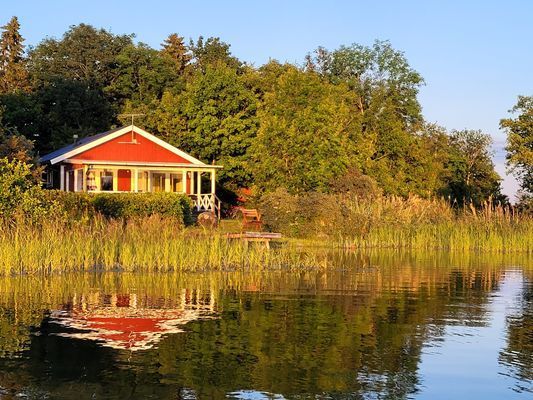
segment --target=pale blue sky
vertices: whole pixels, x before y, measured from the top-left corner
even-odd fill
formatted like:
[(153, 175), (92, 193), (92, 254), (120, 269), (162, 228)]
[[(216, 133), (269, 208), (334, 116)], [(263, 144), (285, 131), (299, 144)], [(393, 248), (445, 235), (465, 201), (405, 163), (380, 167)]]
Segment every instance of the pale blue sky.
[[(186, 1), (136, 1), (103, 0), (80, 1), (72, 0), (26, 1), (0, 0), (0, 23), (5, 23), (13, 14), (19, 17), (27, 44), (35, 45), (46, 36), (60, 37), (69, 26), (83, 22), (108, 29), (115, 33), (135, 33), (138, 40), (157, 47), (169, 33), (176, 32), (185, 37), (218, 36), (231, 45), (232, 52), (242, 60), (259, 65), (272, 58), (282, 61), (301, 63), (306, 53), (321, 45), (331, 49), (343, 44), (357, 43), (370, 44), (376, 39), (389, 39), (395, 48), (404, 51), (411, 65), (423, 75), (427, 85), (421, 90), (420, 99), (426, 119), (452, 129), (481, 129), (495, 137), (497, 169), (503, 173), (504, 154), (501, 150), (505, 137), (498, 127), (499, 119), (506, 116), (519, 94), (533, 95), (533, 0), (484, 1), (367, 1), (242, 1), (220, 0)], [(504, 181), (504, 191), (511, 196), (517, 186), (511, 178)]]

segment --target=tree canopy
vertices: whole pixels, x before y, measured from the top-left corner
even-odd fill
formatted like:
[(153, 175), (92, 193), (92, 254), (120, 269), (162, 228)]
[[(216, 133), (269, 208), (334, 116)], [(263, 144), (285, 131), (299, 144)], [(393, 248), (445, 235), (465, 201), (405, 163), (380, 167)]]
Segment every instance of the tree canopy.
[(528, 194), (533, 194), (533, 96), (519, 96), (517, 103), (510, 111), (517, 116), (514, 118), (501, 119), (500, 126), (507, 131), (507, 164), (510, 169), (517, 177), (523, 190)]
[[(491, 198), (501, 199), (498, 176), (492, 164), (488, 136), (478, 131), (450, 132), (424, 121), (417, 95), (424, 79), (409, 63), (406, 55), (387, 41), (377, 41), (370, 46), (354, 44), (330, 50), (320, 47), (307, 55), (302, 66), (272, 60), (261, 66), (247, 65), (231, 53), (229, 44), (216, 37), (191, 39), (187, 42), (177, 33), (170, 34), (157, 49), (134, 40), (134, 35), (120, 35), (85, 24), (73, 25), (59, 38), (46, 38), (25, 53), (18, 22), (15, 16), (4, 28), (0, 41), (0, 104), (5, 128), (35, 142), (35, 150), (43, 153), (71, 142), (73, 135), (87, 136), (121, 125), (121, 113), (138, 112), (146, 115), (136, 123), (207, 163), (213, 162), (225, 166), (218, 177), (220, 189), (236, 192), (241, 188), (254, 188), (259, 194), (282, 188), (292, 193), (344, 191), (367, 186), (386, 194), (432, 196), (445, 196), (457, 204), (480, 204)], [(532, 184), (527, 125), (531, 123), (531, 101), (524, 97), (514, 109), (522, 114), (515, 120), (504, 120), (501, 125), (509, 130), (510, 165), (523, 177), (524, 188)]]

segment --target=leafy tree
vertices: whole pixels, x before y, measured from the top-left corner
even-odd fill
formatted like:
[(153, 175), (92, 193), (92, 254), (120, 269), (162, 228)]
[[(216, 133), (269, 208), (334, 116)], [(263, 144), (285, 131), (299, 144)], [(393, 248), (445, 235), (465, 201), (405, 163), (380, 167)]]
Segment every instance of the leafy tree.
[(0, 40), (0, 93), (11, 93), (23, 90), (29, 90), (28, 74), (25, 65), (23, 39), (19, 32), (20, 26), (17, 17), (13, 16), (7, 25), (2, 27), (3, 31)]
[(517, 177), (520, 182), (522, 190), (533, 195), (533, 96), (519, 96), (517, 103), (510, 111), (518, 115), (514, 118), (501, 119), (500, 124), (501, 128), (506, 130), (507, 134), (507, 164), (510, 169)]
[(30, 69), (36, 86), (51, 84), (59, 79), (83, 82), (90, 88), (102, 88), (110, 84), (115, 77), (116, 58), (124, 48), (132, 44), (132, 35), (115, 35), (103, 29), (97, 29), (87, 24), (81, 24), (76, 26), (72, 26), (63, 36), (61, 40), (50, 38), (45, 39), (36, 47), (30, 50), (29, 55)]
[(112, 83), (106, 87), (105, 93), (113, 98), (120, 103), (125, 102), (129, 102), (133, 105), (146, 104), (156, 99), (160, 99), (165, 90), (169, 90), (177, 84), (179, 76), (178, 71), (176, 70), (174, 61), (167, 57), (162, 57), (160, 52), (151, 48), (143, 43), (136, 45), (128, 45), (116, 56), (114, 69), (115, 77)]
[(420, 74), (411, 68), (404, 54), (394, 49), (389, 41), (376, 41), (371, 47), (358, 44), (353, 44), (349, 46), (341, 46), (338, 50), (330, 51), (320, 47), (315, 51), (315, 56), (307, 55), (307, 68), (315, 71), (327, 77), (333, 82), (344, 81), (358, 94), (357, 106), (360, 113), (364, 114), (369, 108), (376, 94), (379, 98), (385, 92), (387, 98), (392, 99), (397, 113), (404, 119), (405, 123), (412, 123), (421, 121), (420, 107), (417, 97), (419, 88), (424, 82)]
[(500, 177), (495, 171), (491, 156), (491, 152), (490, 148), (492, 141), (489, 135), (485, 134), (478, 130), (462, 130), (460, 131), (453, 131), (450, 137), (451, 150), (448, 167), (450, 171), (450, 175), (448, 179), (448, 188), (444, 191), (446, 195), (450, 196), (452, 200), (460, 204), (471, 203), (478, 206), (490, 198), (494, 201), (506, 201), (500, 192)]
[(203, 36), (200, 36), (195, 43), (191, 38), (189, 45), (189, 47), (192, 53), (195, 68), (204, 71), (209, 64), (224, 64), (233, 69), (238, 69), (242, 67), (242, 63), (235, 57), (231, 55), (230, 49), (230, 45), (222, 41), (217, 37), (211, 37), (204, 41)]
[(257, 137), (252, 144), (252, 156), (255, 182), (262, 190), (273, 190), (279, 187), (285, 188), (291, 192), (312, 191), (327, 191), (329, 182), (337, 175), (345, 173), (349, 166), (359, 167), (368, 154), (360, 135), (360, 120), (353, 107), (354, 97), (345, 85), (335, 85), (325, 82), (316, 74), (306, 73), (293, 67), (286, 72), (280, 75), (273, 89), (265, 94), (263, 103), (258, 114), (260, 123)]
[(235, 188), (248, 184), (250, 180), (250, 173), (246, 166), (247, 152), (257, 129), (256, 110), (256, 99), (251, 90), (246, 86), (243, 78), (232, 68), (224, 64), (207, 65), (204, 73), (197, 71), (182, 94), (165, 93), (157, 110), (149, 119), (149, 123), (169, 141), (205, 162), (214, 162), (224, 165), (224, 169), (219, 176), (220, 180)]

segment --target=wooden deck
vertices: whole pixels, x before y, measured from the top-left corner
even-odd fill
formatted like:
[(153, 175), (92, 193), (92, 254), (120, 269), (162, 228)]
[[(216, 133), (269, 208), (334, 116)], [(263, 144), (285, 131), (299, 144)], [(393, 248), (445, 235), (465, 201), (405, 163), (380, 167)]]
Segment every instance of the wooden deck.
[(270, 248), (270, 241), (283, 238), (281, 233), (263, 232), (241, 232), (239, 233), (229, 233), (225, 235), (229, 239), (236, 239), (241, 240), (247, 244), (251, 242), (256, 242), (263, 243), (266, 248)]

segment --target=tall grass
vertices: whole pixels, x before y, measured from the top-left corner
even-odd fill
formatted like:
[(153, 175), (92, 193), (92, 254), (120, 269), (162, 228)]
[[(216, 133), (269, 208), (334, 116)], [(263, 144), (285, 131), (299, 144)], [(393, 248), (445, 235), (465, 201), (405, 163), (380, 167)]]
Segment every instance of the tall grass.
[[(290, 240), (278, 247), (270, 250), (260, 245), (249, 246), (239, 241), (231, 241), (225, 238), (223, 231), (203, 231), (198, 228), (184, 228), (181, 221), (157, 216), (113, 220), (97, 216), (70, 220), (46, 220), (40, 224), (19, 220), (0, 223), (0, 275), (96, 270), (145, 271), (226, 271), (240, 268), (297, 270), (337, 266), (339, 261), (322, 249), (326, 247), (365, 249), (385, 248), (433, 251), (438, 249), (452, 252), (533, 253), (533, 218), (515, 213), (512, 209), (487, 205), (481, 209), (467, 209), (457, 212), (440, 200), (381, 198), (370, 201), (346, 197), (337, 199), (335, 207), (323, 208), (306, 218), (293, 219), (305, 229), (306, 241)], [(286, 214), (286, 222), (290, 229), (291, 214)]]
[(188, 230), (172, 220), (153, 216), (148, 218), (133, 219), (126, 222), (122, 220), (109, 220), (97, 217), (81, 222), (66, 223), (48, 221), (38, 225), (19, 222), (14, 224), (0, 226), (0, 274), (12, 274), (46, 272), (44, 273), (87, 270), (156, 271), (184, 271), (229, 270), (239, 267), (272, 268), (299, 268), (303, 266), (320, 266), (324, 261), (314, 253), (298, 251), (290, 246), (277, 250), (271, 251), (260, 245), (247, 245), (238, 241), (229, 241), (221, 234), (204, 234), (196, 230)]
[(444, 199), (425, 199), (415, 196), (405, 198), (393, 196), (374, 196), (370, 198), (364, 198), (348, 195), (332, 195), (316, 193), (296, 196), (281, 192), (276, 192), (268, 196), (262, 204), (265, 219), (271, 228), (291, 236), (305, 238), (314, 237), (339, 242), (343, 247), (360, 248), (383, 248), (440, 249), (455, 251), (533, 252), (533, 218), (526, 214), (518, 214), (512, 207), (496, 206), (488, 202), (478, 209), (469, 206), (459, 209), (452, 208)]

